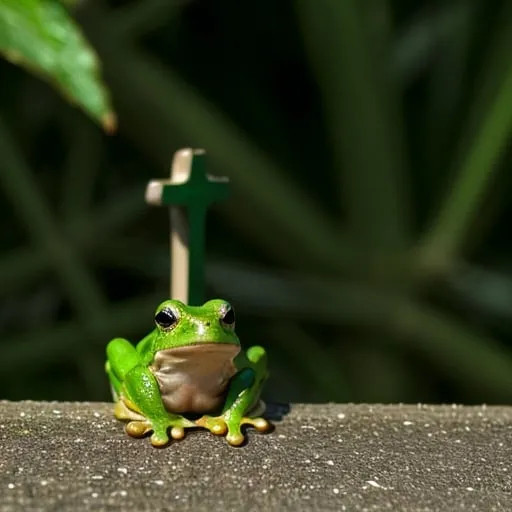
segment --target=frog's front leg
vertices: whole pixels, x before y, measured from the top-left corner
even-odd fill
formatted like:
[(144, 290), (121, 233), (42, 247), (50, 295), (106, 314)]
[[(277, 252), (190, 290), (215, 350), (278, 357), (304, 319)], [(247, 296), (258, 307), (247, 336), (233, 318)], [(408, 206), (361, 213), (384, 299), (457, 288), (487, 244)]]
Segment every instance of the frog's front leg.
[(171, 438), (180, 439), (184, 437), (185, 433), (184, 428), (197, 426), (182, 416), (169, 413), (165, 408), (161, 399), (160, 389), (157, 380), (151, 372), (143, 363), (138, 352), (132, 344), (125, 339), (117, 338), (108, 343), (106, 370), (111, 383), (116, 404), (114, 410), (116, 418), (122, 420), (129, 420), (126, 426), (126, 432), (133, 437), (141, 437), (152, 430), (151, 443), (155, 446), (163, 446), (169, 442), (168, 429), (171, 428)]
[(239, 446), (246, 440), (240, 428), (246, 424), (252, 425), (260, 432), (266, 432), (272, 428), (271, 424), (259, 415), (263, 413), (264, 405), (260, 400), (261, 391), (268, 376), (266, 351), (261, 346), (254, 346), (249, 349), (238, 365), (240, 370), (231, 380), (227, 394), (226, 402), (221, 415), (216, 417), (212, 416), (204, 416), (195, 422), (196, 424), (208, 429), (213, 433), (219, 435), (227, 434), (226, 439), (228, 443), (234, 446)]

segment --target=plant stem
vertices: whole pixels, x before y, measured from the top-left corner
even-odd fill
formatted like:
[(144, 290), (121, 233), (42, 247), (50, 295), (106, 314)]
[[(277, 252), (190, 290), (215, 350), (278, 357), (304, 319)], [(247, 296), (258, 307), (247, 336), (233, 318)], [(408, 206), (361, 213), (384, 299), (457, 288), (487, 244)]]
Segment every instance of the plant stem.
[(381, 20), (387, 18), (389, 8), (387, 2), (382, 1), (373, 6), (379, 9), (378, 37), (371, 48), (367, 43), (369, 26), (378, 26), (369, 20), (363, 6), (355, 0), (299, 0), (296, 4), (312, 66), (317, 74), (324, 103), (324, 111), (330, 130), (338, 172), (341, 177), (341, 195), (347, 212), (350, 232), (366, 250), (395, 254), (407, 250), (412, 242), (410, 204), (403, 132), (401, 124), (402, 115), (396, 84), (392, 79), (387, 63), (390, 58), (389, 43), (389, 27)]
[(61, 195), (62, 204), (61, 209), (63, 218), (67, 219), (86, 214), (91, 206), (96, 178), (101, 167), (101, 163), (103, 135), (99, 128), (82, 117), (77, 120), (73, 115), (72, 136), (71, 144), (68, 154), (65, 169)]
[(500, 159), (510, 138), (512, 126), (512, 3), (505, 1), (497, 17), (498, 22), (479, 74), (475, 80), (474, 100), (468, 113), (453, 167), (456, 172), (450, 173), (455, 180), (442, 202), (438, 211), (419, 244), (419, 264), (420, 274), (446, 272), (460, 253), (469, 233), (473, 233), (474, 220), (499, 166)]
[(492, 104), (471, 149), (469, 150), (455, 182), (450, 192), (441, 206), (438, 214), (433, 224), (420, 245), (422, 252), (420, 261), (427, 269), (446, 270), (456, 256), (463, 243), (478, 209), (482, 201), (509, 137), (512, 126), (512, 62)]
[[(24, 223), (34, 243), (42, 248), (48, 255), (55, 271), (77, 314), (81, 321), (81, 329), (95, 335), (100, 335), (105, 319), (105, 303), (102, 292), (77, 253), (60, 232), (30, 170), (19, 153), (2, 120), (0, 120), (0, 182), (11, 201), (18, 215)], [(97, 382), (87, 379), (86, 383), (94, 397), (99, 390)], [(67, 342), (74, 343), (73, 336)], [(88, 347), (82, 347), (86, 352)]]

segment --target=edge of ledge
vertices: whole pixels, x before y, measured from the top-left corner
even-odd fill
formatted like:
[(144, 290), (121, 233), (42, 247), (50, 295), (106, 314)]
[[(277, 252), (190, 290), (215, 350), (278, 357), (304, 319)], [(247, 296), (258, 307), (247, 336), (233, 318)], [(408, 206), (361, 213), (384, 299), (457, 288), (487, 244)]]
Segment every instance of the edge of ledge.
[[(486, 417), (512, 421), (512, 406), (486, 405), (409, 404), (362, 404), (325, 402), (327, 403), (293, 403), (289, 404), (267, 403), (266, 417), (277, 422), (282, 419), (293, 420), (315, 419), (322, 420), (340, 420), (351, 418), (385, 417), (390, 420), (408, 417), (424, 417), (457, 418)], [(19, 401), (0, 400), (1, 419), (19, 418), (21, 411), (28, 415), (43, 415), (47, 414), (56, 415), (79, 416), (93, 411), (97, 414), (108, 416), (112, 414), (112, 402), (70, 402), (25, 400)]]

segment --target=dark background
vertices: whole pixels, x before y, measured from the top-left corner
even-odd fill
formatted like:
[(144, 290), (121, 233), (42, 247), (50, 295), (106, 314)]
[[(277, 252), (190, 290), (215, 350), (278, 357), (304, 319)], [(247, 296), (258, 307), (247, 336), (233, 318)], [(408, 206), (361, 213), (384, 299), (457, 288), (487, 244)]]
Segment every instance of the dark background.
[(512, 2), (480, 0), (440, 1), (330, 0), (262, 1), (84, 0), (74, 14), (100, 56), (119, 120), (118, 134), (109, 137), (44, 83), (10, 64), (0, 61), (0, 226), (0, 399), (110, 400), (103, 369), (105, 344), (116, 335), (137, 341), (152, 328), (152, 311), (168, 294), (168, 215), (165, 209), (145, 206), (144, 193), (148, 180), (167, 176), (173, 152), (182, 147), (205, 147), (212, 173), (230, 176), (233, 186), (230, 201), (214, 206), (208, 220), (207, 296), (229, 298), (237, 310), (237, 329), (244, 346), (263, 344), (269, 352), (272, 373), (266, 397), (278, 401), (505, 402), (512, 401), (512, 278), (510, 136), (512, 113)]

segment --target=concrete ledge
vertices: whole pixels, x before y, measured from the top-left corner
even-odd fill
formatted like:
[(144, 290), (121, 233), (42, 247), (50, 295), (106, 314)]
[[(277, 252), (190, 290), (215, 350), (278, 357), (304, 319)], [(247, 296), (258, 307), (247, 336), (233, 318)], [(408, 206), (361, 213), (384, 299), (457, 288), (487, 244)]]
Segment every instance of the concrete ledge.
[[(348, 405), (293, 405), (272, 434), (262, 435), (251, 432), (248, 444), (241, 448), (232, 448), (222, 439), (203, 431), (192, 432), (186, 438), (163, 449), (152, 448), (147, 439), (135, 440), (125, 435), (122, 424), (111, 418), (111, 404), (83, 403), (0, 402), (0, 511), (63, 510), (178, 510), (182, 511), (241, 510), (247, 511), (278, 510), (389, 510), (393, 511), (512, 510), (512, 408), (484, 407)], [(270, 409), (270, 416), (280, 417), (287, 409), (275, 406)]]

